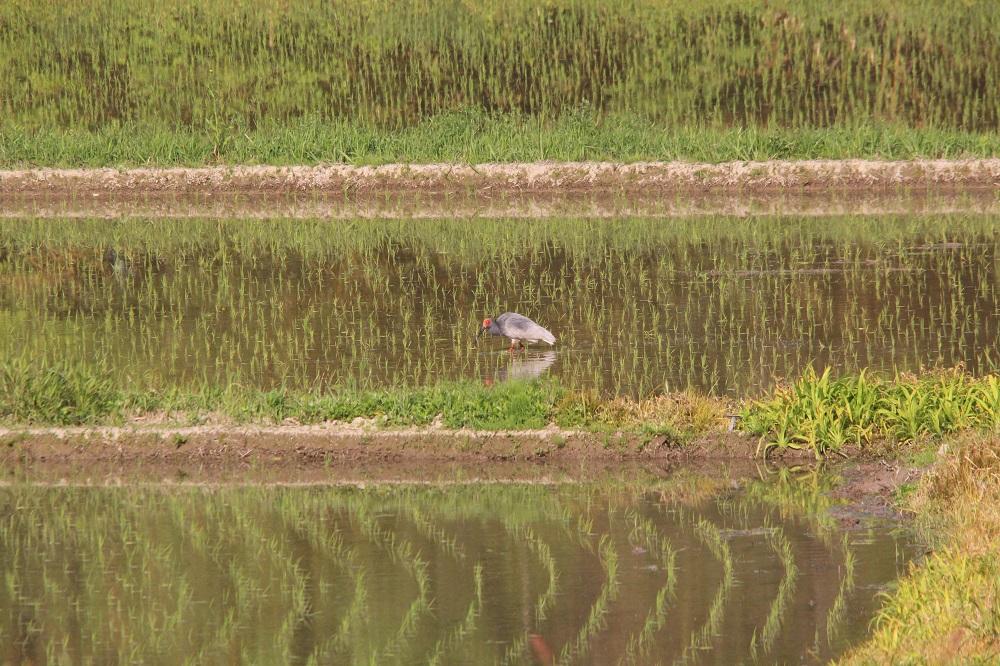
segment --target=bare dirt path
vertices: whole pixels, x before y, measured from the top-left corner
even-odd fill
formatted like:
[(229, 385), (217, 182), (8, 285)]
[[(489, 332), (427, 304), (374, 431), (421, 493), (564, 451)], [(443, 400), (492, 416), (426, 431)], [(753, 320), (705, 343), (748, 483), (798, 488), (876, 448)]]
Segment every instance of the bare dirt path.
[(984, 159), (889, 161), (867, 160), (820, 160), (707, 163), (663, 162), (614, 163), (604, 162), (563, 162), (460, 164), (393, 164), (377, 166), (328, 165), (324, 166), (217, 166), (193, 168), (155, 168), (33, 169), (0, 171), (0, 194), (75, 192), (209, 192), (234, 191), (281, 192), (387, 192), (413, 190), (429, 193), (465, 192), (632, 191), (750, 190), (924, 187), (1000, 187), (1000, 158)]

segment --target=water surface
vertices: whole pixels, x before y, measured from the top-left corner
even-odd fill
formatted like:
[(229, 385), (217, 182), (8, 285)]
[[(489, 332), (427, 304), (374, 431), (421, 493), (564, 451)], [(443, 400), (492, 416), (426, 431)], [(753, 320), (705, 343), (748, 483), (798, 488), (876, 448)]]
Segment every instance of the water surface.
[[(1000, 319), (998, 315), (1000, 226), (995, 215), (964, 215), (649, 219), (433, 220), (7, 220), (0, 228), (0, 348), (4, 358), (46, 359), (108, 369), (125, 380), (158, 386), (250, 384), (258, 387), (418, 384), (447, 380), (495, 381), (543, 376), (602, 392), (640, 395), (687, 388), (741, 396), (760, 391), (813, 365), (838, 371), (915, 371), (928, 366), (964, 364), (973, 373), (995, 368)], [(556, 333), (557, 345), (511, 359), (500, 340), (476, 340), (479, 321), (509, 309), (530, 316)]]
[(726, 482), (680, 473), (667, 478), (551, 485), (506, 483), (435, 486), (180, 487), (176, 486), (90, 487), (10, 486), (0, 489), (0, 554), (6, 566), (0, 591), (0, 645), (4, 662), (179, 663), (483, 663), (810, 663), (828, 660), (864, 637), (878, 602), (876, 595), (897, 577), (914, 550), (911, 539), (886, 522), (843, 533), (826, 513), (828, 477), (814, 475), (750, 481), (737, 491)]

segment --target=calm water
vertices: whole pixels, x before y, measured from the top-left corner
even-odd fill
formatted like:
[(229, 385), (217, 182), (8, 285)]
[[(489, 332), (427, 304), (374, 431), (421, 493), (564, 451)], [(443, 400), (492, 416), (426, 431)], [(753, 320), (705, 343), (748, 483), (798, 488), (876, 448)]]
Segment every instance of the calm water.
[[(849, 372), (865, 368), (890, 371), (963, 363), (973, 372), (995, 368), (1000, 318), (1000, 224), (989, 214), (826, 218), (727, 218), (596, 220), (506, 220), (486, 219), (381, 221), (233, 220), (8, 220), (0, 228), (0, 354), (104, 366), (130, 381), (165, 386), (189, 383), (311, 386), (418, 383), (460, 379), (495, 381), (515, 377), (554, 376), (567, 383), (613, 393), (643, 394), (687, 387), (735, 395), (753, 393), (812, 364)], [(512, 360), (499, 339), (476, 341), (478, 322), (506, 310), (521, 311), (554, 331), (559, 344)]]
[(881, 591), (900, 574), (915, 546), (887, 523), (842, 533), (827, 515), (826, 477), (749, 482), (742, 490), (718, 491), (719, 483), (684, 474), (659, 480), (545, 486), (522, 484), (367, 487), (130, 487), (102, 488), (17, 486), (0, 489), (0, 554), (5, 564), (0, 596), (0, 658), (6, 663), (377, 663), (770, 663), (822, 662), (864, 637)]

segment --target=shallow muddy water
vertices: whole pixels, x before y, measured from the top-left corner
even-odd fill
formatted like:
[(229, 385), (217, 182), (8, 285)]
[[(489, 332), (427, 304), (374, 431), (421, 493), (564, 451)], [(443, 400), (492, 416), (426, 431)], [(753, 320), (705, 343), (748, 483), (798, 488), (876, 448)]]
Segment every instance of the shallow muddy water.
[[(998, 337), (1000, 232), (994, 215), (963, 215), (646, 219), (473, 219), (389, 221), (8, 219), (0, 227), (0, 350), (5, 359), (23, 357), (105, 368), (128, 382), (164, 387), (185, 384), (315, 387), (430, 383), (441, 380), (495, 381), (543, 376), (609, 393), (645, 394), (691, 387), (721, 394), (748, 395), (801, 372), (809, 364), (842, 372), (864, 369), (891, 371), (963, 363), (972, 372), (995, 368)], [(511, 358), (500, 339), (476, 340), (479, 322), (506, 310), (521, 311), (554, 331), (558, 344)]]
[(845, 532), (829, 517), (828, 477), (811, 474), (796, 478), (786, 472), (768, 480), (733, 482), (680, 473), (663, 478), (551, 485), (516, 483), (347, 487), (191, 486), (72, 487), (17, 485), (0, 489), (0, 554), (6, 566), (0, 591), (0, 641), (4, 662), (209, 663), (241, 660), (247, 663), (814, 663), (838, 655), (866, 634), (881, 592), (899, 575), (917, 548), (907, 534), (886, 521)]

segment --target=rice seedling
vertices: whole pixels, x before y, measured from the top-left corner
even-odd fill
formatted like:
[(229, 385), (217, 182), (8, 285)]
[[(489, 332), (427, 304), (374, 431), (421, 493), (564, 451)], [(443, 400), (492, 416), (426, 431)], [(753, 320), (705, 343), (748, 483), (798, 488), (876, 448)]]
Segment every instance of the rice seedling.
[(633, 513), (631, 519), (633, 526), (630, 541), (643, 544), (647, 552), (655, 554), (658, 563), (665, 573), (666, 579), (663, 586), (658, 591), (655, 601), (646, 618), (640, 631), (630, 636), (621, 663), (637, 663), (648, 656), (652, 647), (653, 636), (666, 624), (666, 607), (673, 597), (676, 584), (676, 553), (667, 539), (663, 538), (650, 520)]
[(443, 656), (447, 651), (467, 638), (475, 629), (477, 620), (481, 614), (483, 594), (482, 589), (482, 565), (477, 563), (474, 569), (473, 576), (475, 591), (475, 596), (462, 623), (458, 626), (447, 636), (441, 639), (435, 646), (428, 660), (429, 664), (438, 664), (442, 663)]
[[(237, 135), (256, 130), (257, 154), (280, 152), (295, 143), (306, 156), (319, 141), (297, 127), (336, 123), (349, 127), (405, 127), (426, 119), (438, 135), (475, 136), (475, 123), (463, 122), (463, 112), (559, 120), (583, 133), (595, 118), (634, 117), (626, 126), (650, 121), (669, 126), (843, 127), (875, 120), (913, 127), (994, 129), (1000, 119), (1000, 101), (983, 91), (997, 89), (998, 20), (989, 3), (938, 4), (923, 0), (897, 5), (834, 6), (816, 1), (694, 3), (683, 7), (641, 0), (610, 5), (592, 0), (560, 0), (544, 7), (523, 0), (498, 6), (483, 2), (304, 2), (278, 7), (254, 0), (225, 3), (88, 2), (57, 10), (21, 0), (0, 7), (0, 52), (13, 55), (0, 60), (0, 84), (6, 92), (0, 112), (11, 123), (30, 128), (84, 131), (137, 125), (175, 152), (207, 138), (218, 152), (230, 151)], [(196, 128), (199, 138), (171, 134), (174, 128)], [(770, 149), (780, 152), (783, 141), (775, 139)]]
[(689, 662), (697, 652), (708, 648), (712, 641), (718, 634), (729, 593), (734, 581), (734, 568), (731, 550), (728, 544), (722, 537), (717, 526), (702, 517), (694, 525), (695, 532), (707, 549), (722, 567), (722, 577), (707, 613), (707, 617), (703, 625), (692, 633), (678, 663), (684, 664)]
[(827, 643), (834, 643), (845, 622), (847, 596), (852, 592), (855, 586), (854, 570), (856, 563), (856, 559), (845, 537), (843, 545), (844, 559), (844, 572), (837, 595), (827, 614), (825, 630)]
[(779, 528), (768, 532), (766, 537), (769, 544), (782, 564), (785, 571), (760, 634), (755, 633), (750, 645), (750, 652), (752, 660), (757, 662), (761, 656), (770, 650), (777, 635), (781, 628), (784, 615), (794, 593), (798, 571), (790, 542)]
[(560, 664), (575, 661), (586, 656), (588, 652), (591, 640), (596, 633), (605, 627), (604, 617), (608, 611), (608, 606), (618, 598), (618, 555), (613, 542), (607, 535), (603, 535), (598, 546), (598, 550), (602, 567), (604, 571), (604, 580), (600, 593), (592, 605), (584, 623), (575, 639), (564, 646), (559, 655), (558, 660)]
[[(0, 279), (0, 358), (62, 364), (69, 380), (80, 367), (107, 369), (117, 386), (151, 387), (167, 401), (181, 387), (193, 404), (251, 388), (274, 392), (238, 409), (243, 419), (284, 418), (292, 411), (286, 391), (426, 385), (455, 380), (495, 381), (532, 371), (533, 356), (515, 361), (487, 343), (474, 344), (474, 330), (481, 318), (510, 308), (525, 312), (556, 330), (556, 356), (539, 371), (575, 389), (593, 389), (598, 395), (639, 397), (693, 390), (690, 400), (664, 400), (656, 414), (613, 411), (650, 422), (651, 433), (685, 440), (688, 420), (710, 423), (716, 414), (696, 397), (704, 393), (742, 397), (758, 394), (809, 366), (835, 368), (837, 373), (910, 371), (961, 364), (978, 376), (996, 368), (998, 290), (993, 276), (999, 236), (992, 216), (732, 220), (728, 218), (606, 221), (559, 219), (545, 221), (482, 220), (472, 227), (462, 220), (386, 221), (171, 221), (171, 234), (162, 234), (163, 221), (15, 220), (0, 227)], [(600, 417), (594, 402), (582, 396), (565, 404), (562, 425)], [(333, 418), (352, 406), (320, 401), (301, 406), (305, 419)], [(386, 405), (386, 412), (433, 410), (441, 397), (429, 392), (413, 404)], [(60, 384), (45, 389), (57, 396), (66, 389)]]

